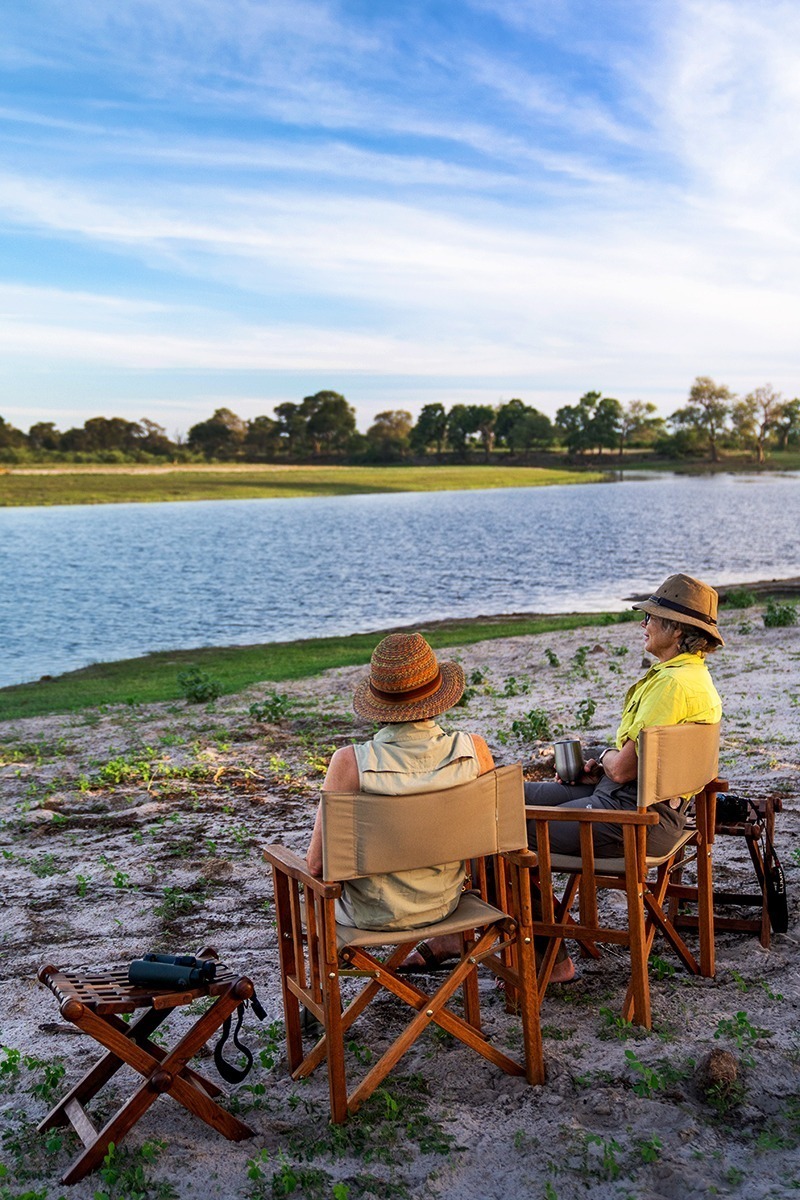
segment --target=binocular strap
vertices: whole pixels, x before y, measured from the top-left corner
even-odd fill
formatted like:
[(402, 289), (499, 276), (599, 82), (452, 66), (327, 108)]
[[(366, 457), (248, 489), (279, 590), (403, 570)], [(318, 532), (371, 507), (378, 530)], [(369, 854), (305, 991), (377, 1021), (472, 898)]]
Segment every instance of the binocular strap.
[[(249, 1048), (238, 1039), (248, 1001), (243, 1001), (239, 1006), (236, 1012), (236, 1023), (233, 1034), (233, 1042), (236, 1047), (245, 1058), (247, 1064), (241, 1068), (236, 1067), (226, 1061), (223, 1056), (223, 1049), (230, 1034), (232, 1018), (228, 1016), (223, 1023), (221, 1035), (214, 1049), (214, 1059), (216, 1068), (221, 1077), (228, 1083), (235, 1084), (242, 1082), (248, 1075), (253, 1065), (253, 1055)], [(250, 1001), (255, 1016), (261, 1021), (266, 1017), (266, 1013), (255, 992)]]

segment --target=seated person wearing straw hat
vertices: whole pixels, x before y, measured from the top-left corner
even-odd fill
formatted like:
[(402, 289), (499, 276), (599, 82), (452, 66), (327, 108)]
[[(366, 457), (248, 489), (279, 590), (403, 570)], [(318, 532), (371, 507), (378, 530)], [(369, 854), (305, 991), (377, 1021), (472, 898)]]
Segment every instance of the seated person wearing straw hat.
[[(372, 654), (369, 676), (358, 685), (353, 700), (355, 712), (368, 720), (382, 723), (382, 727), (366, 742), (337, 749), (330, 762), (322, 790), (346, 792), (364, 791), (388, 796), (442, 790), (470, 781), (494, 767), (491, 754), (483, 738), (460, 731), (446, 733), (435, 720), (459, 701), (465, 686), (463, 670), (456, 662), (438, 662), (434, 651), (420, 633), (396, 633), (383, 638)], [(345, 883), (336, 913), (339, 923), (372, 929), (411, 929), (439, 921), (451, 913), (459, 901), (465, 877), (465, 863), (456, 862), (399, 873), (369, 876)], [(446, 945), (437, 954), (424, 943), (405, 965), (412, 970), (437, 965), (451, 955)], [(321, 818), (319, 810), (306, 857), (311, 874), (322, 875)]]
[[(632, 607), (643, 611), (644, 650), (658, 660), (627, 693), (614, 745), (587, 761), (582, 778), (572, 787), (561, 782), (525, 783), (525, 798), (528, 805), (556, 805), (575, 808), (636, 809), (638, 764), (636, 740), (642, 728), (689, 723), (717, 724), (721, 718), (721, 703), (704, 658), (724, 644), (717, 628), (717, 592), (708, 585), (682, 573), (670, 576), (652, 596)], [(685, 806), (680, 800), (655, 805), (661, 821), (647, 831), (647, 848), (652, 855), (667, 854), (677, 842), (685, 823)], [(550, 848), (560, 855), (580, 854), (579, 824), (561, 821), (550, 825)], [(604, 823), (593, 828), (593, 843), (599, 856), (618, 857), (622, 852), (622, 827)], [(552, 979), (566, 982), (575, 971), (562, 946)], [(535, 828), (529, 821), (529, 845), (535, 850)]]

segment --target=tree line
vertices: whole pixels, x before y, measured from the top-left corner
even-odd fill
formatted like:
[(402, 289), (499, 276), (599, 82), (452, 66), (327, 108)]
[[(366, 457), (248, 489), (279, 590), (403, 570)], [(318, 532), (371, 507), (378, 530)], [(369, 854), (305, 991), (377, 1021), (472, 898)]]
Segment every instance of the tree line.
[(379, 412), (365, 434), (357, 431), (355, 411), (342, 394), (323, 390), (296, 403), (283, 402), (272, 413), (245, 420), (224, 406), (190, 428), (186, 438), (170, 439), (163, 427), (146, 418), (136, 423), (120, 418), (92, 417), (81, 427), (60, 432), (52, 422), (37, 422), (25, 434), (0, 418), (0, 460), (8, 462), (43, 461), (220, 461), (224, 462), (331, 461), (390, 463), (415, 459), (465, 462), (477, 457), (489, 462), (492, 457), (524, 461), (537, 454), (560, 450), (574, 461), (641, 448), (669, 458), (705, 457), (718, 462), (722, 449), (744, 451), (762, 463), (772, 448), (784, 450), (800, 445), (800, 399), (786, 400), (768, 384), (741, 398), (704, 375), (692, 383), (686, 404), (664, 419), (653, 404), (634, 399), (626, 405), (597, 391), (586, 392), (575, 405), (561, 406), (553, 419), (517, 398), (498, 404), (424, 404), (416, 420), (405, 409)]

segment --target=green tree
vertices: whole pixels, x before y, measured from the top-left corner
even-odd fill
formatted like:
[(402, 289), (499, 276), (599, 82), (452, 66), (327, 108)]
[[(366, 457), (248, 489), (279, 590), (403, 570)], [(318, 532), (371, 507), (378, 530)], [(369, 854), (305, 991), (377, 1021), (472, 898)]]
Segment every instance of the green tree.
[(232, 459), (241, 451), (247, 429), (246, 422), (229, 409), (224, 407), (216, 410), (211, 418), (190, 428), (188, 434), (188, 443), (191, 450), (202, 453), (206, 458)]
[(277, 422), (265, 415), (260, 415), (248, 421), (243, 446), (248, 457), (266, 459), (274, 456), (278, 449), (280, 442)]
[(418, 453), (427, 451), (431, 445), (435, 446), (436, 460), (441, 462), (443, 446), (446, 438), (448, 418), (442, 403), (436, 402), (424, 405), (415, 424), (410, 432), (410, 443), (413, 450)]
[(449, 411), (447, 415), (447, 437), (456, 457), (463, 460), (467, 458), (471, 436), (479, 430), (476, 421), (475, 407), (456, 403)]
[(140, 433), (136, 438), (136, 448), (148, 454), (165, 457), (173, 455), (177, 448), (176, 444), (170, 440), (164, 427), (146, 418), (142, 418), (139, 423)]
[(633, 443), (650, 444), (664, 431), (664, 419), (658, 416), (655, 404), (637, 399), (630, 402), (621, 409), (619, 425), (619, 443), (620, 457), (623, 457), (626, 445)]
[(553, 424), (547, 416), (536, 409), (525, 404), (519, 398), (514, 398), (499, 407), (495, 425), (495, 434), (498, 442), (506, 445), (513, 454), (551, 445), (554, 437)]
[(25, 434), (0, 417), (0, 456), (16, 458), (16, 452), (21, 451), (27, 447), (28, 442)]
[(742, 442), (754, 449), (757, 462), (762, 465), (766, 460), (766, 447), (769, 434), (776, 427), (783, 404), (783, 397), (768, 384), (755, 389), (744, 398), (733, 405), (732, 412), (732, 423), (734, 431)]
[(62, 434), (56, 429), (54, 422), (38, 422), (30, 427), (28, 434), (28, 440), (30, 447), (34, 452), (51, 451), (60, 450)]
[(776, 414), (774, 425), (774, 430), (779, 450), (786, 450), (790, 444), (797, 444), (800, 440), (800, 398), (795, 398), (789, 401), (784, 401)]
[(355, 411), (341, 394), (331, 391), (321, 391), (312, 396), (304, 398), (300, 410), (306, 417), (306, 436), (314, 453), (340, 453), (346, 451), (356, 431)]
[(603, 448), (612, 448), (618, 445), (622, 412), (620, 401), (610, 397), (603, 397), (599, 391), (591, 391), (584, 394), (576, 406), (564, 406), (556, 413), (556, 422), (562, 438), (570, 453), (581, 454), (592, 448), (596, 448), (599, 455)]
[(370, 450), (370, 456), (378, 461), (387, 462), (402, 459), (407, 454), (409, 447), (409, 437), (413, 424), (413, 418), (407, 410), (387, 410), (376, 415), (374, 423), (368, 429), (366, 435)]
[(669, 421), (674, 427), (691, 429), (705, 442), (712, 462), (719, 462), (719, 441), (726, 429), (726, 423), (735, 396), (726, 386), (717, 384), (709, 377), (697, 377), (690, 390), (688, 404), (671, 415)]
[(306, 433), (306, 417), (302, 411), (300, 405), (292, 402), (283, 402), (275, 407), (274, 411), (278, 419), (277, 424), (278, 442), (290, 458), (300, 457), (307, 452)]

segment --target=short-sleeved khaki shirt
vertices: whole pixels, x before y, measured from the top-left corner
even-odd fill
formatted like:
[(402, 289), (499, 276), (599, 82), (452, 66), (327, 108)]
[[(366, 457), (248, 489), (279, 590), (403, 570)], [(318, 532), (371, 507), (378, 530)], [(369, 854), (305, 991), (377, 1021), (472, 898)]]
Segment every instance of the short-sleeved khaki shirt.
[(643, 728), (696, 722), (714, 724), (720, 721), (722, 713), (721, 702), (704, 659), (697, 654), (683, 653), (663, 663), (656, 663), (627, 693), (621, 721), (616, 734), (616, 745), (620, 750), (627, 740), (635, 740)]

